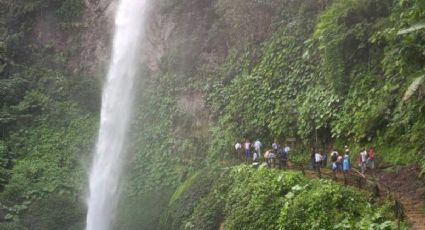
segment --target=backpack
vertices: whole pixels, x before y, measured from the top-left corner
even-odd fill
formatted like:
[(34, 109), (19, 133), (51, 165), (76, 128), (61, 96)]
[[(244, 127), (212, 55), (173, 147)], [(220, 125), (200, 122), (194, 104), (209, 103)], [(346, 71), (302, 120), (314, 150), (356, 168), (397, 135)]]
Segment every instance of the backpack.
[(286, 154), (288, 153), (283, 150), (281, 150), (279, 156), (280, 154), (280, 158), (283, 160), (286, 160), (288, 155)]
[(333, 162), (337, 161), (338, 155), (336, 154), (332, 154), (331, 159)]

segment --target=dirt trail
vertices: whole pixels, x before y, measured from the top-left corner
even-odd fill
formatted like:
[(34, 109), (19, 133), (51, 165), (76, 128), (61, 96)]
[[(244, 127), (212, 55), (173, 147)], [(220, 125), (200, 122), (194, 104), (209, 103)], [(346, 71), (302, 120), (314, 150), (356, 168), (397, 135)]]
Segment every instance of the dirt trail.
[(412, 230), (425, 230), (425, 220), (424, 209), (425, 205), (423, 201), (411, 198), (410, 197), (400, 196), (399, 199), (400, 202), (403, 207), (404, 213), (405, 216), (410, 225)]
[(391, 172), (378, 172), (376, 176), (378, 179), (380, 184), (384, 186), (394, 194), (396, 195), (403, 208), (405, 217), (411, 225), (411, 229), (416, 230), (425, 230), (425, 186), (423, 180), (418, 178), (417, 176), (420, 172), (420, 168), (411, 166), (412, 167), (403, 167), (398, 169)]
[[(386, 172), (376, 172), (374, 177), (371, 175), (367, 175), (363, 176), (354, 170), (345, 176), (341, 173), (337, 173), (336, 180), (339, 183), (357, 187), (362, 189), (375, 190), (382, 196), (391, 196), (397, 200), (401, 204), (405, 218), (409, 223), (412, 230), (425, 230), (425, 186), (421, 180), (416, 177), (417, 171), (408, 168), (404, 168), (395, 172), (388, 173)], [(332, 171), (328, 169), (322, 169), (321, 174), (322, 178), (335, 179)], [(316, 171), (308, 170), (304, 170), (305, 176), (312, 178), (318, 178), (319, 176)], [(299, 170), (301, 169), (292, 166), (289, 170)]]

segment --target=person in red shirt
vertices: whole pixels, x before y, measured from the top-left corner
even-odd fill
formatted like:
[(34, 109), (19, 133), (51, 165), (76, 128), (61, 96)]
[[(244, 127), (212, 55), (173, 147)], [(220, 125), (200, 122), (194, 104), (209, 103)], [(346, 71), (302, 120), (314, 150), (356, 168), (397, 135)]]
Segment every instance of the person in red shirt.
[(375, 157), (374, 154), (375, 156), (375, 152), (373, 147), (370, 147), (368, 151), (368, 155), (367, 164), (369, 168), (374, 169), (375, 165), (374, 161)]

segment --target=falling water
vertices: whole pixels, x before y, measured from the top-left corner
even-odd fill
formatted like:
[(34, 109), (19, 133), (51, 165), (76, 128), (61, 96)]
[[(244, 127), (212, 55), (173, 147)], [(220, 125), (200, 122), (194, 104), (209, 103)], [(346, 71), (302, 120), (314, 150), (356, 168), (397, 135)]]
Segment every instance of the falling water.
[(125, 140), (131, 111), (133, 95), (133, 83), (137, 71), (138, 49), (141, 40), (146, 10), (146, 4), (147, 0), (120, 0), (117, 11), (115, 21), (115, 31), (113, 44), (112, 57), (102, 97), (101, 121), (95, 153), (90, 173), (89, 180), (90, 193), (88, 199), (87, 230), (108, 230), (112, 228), (115, 210), (117, 205), (120, 190), (119, 186), (123, 160), (125, 153)]

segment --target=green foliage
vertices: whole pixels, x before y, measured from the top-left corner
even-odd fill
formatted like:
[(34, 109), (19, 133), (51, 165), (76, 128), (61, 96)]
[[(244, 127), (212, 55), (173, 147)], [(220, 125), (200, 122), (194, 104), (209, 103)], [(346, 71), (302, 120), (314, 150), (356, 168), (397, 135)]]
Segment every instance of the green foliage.
[(0, 223), (0, 229), (7, 230), (26, 230), (28, 229), (18, 223), (14, 222), (6, 222), (4, 223)]
[(95, 118), (90, 116), (82, 117), (81, 118), (77, 111), (73, 118), (63, 124), (53, 123), (40, 125), (32, 128), (30, 133), (28, 130), (22, 130), (11, 137), (10, 144), (11, 151), (17, 154), (13, 168), (9, 170), (10, 175), (10, 179), (1, 194), (2, 203), (12, 208), (10, 211), (13, 215), (20, 214), (23, 210), (19, 205), (34, 201), (51, 193), (69, 194), (75, 196), (82, 191), (85, 178), (85, 174), (82, 166), (86, 164), (79, 161), (82, 159), (89, 159), (90, 154), (94, 141), (96, 126)]
[[(256, 137), (260, 136), (262, 140), (271, 140), (275, 137), (284, 138), (299, 135), (305, 137), (310, 136), (314, 126), (313, 121), (320, 118), (324, 118), (324, 114), (317, 113), (309, 115), (308, 111), (312, 110), (312, 106), (304, 103), (306, 87), (320, 79), (313, 79), (316, 75), (320, 76), (316, 69), (317, 63), (317, 54), (312, 50), (314, 44), (305, 45), (306, 34), (312, 33), (315, 19), (319, 10), (312, 2), (304, 2), (301, 8), (298, 4), (290, 5), (293, 11), (300, 12), (297, 18), (292, 19), (291, 24), (280, 27), (269, 40), (265, 42), (260, 52), (256, 53), (256, 49), (244, 49), (240, 55), (229, 55), (227, 62), (222, 66), (226, 69), (220, 69), (218, 73), (223, 75), (214, 85), (211, 95), (212, 108), (220, 115), (217, 125), (221, 131), (222, 135), (232, 137), (227, 141), (233, 141), (242, 137)], [(296, 119), (301, 110), (309, 120)], [(297, 122), (304, 122), (304, 126), (297, 126)], [(329, 103), (323, 102), (325, 111)], [(314, 92), (327, 93), (321, 89)], [(310, 94), (313, 99), (319, 95)], [(327, 124), (317, 124), (318, 128)], [(231, 63), (239, 63), (235, 66), (229, 65)], [(328, 98), (326, 94), (320, 98)], [(331, 97), (330, 100), (337, 100)], [(254, 54), (250, 52), (254, 50)]]
[(79, 229), (83, 228), (84, 224), (84, 216), (85, 216), (83, 204), (76, 200), (76, 197), (64, 195), (65, 194), (53, 194), (41, 199), (34, 202), (29, 206), (28, 210), (22, 217), (22, 222), (25, 227), (29, 229), (60, 229), (65, 227), (63, 226), (67, 226), (67, 229)]
[[(60, 215), (54, 217), (53, 213), (36, 214), (38, 209), (30, 209), (31, 205), (42, 199), (45, 205), (55, 201), (52, 197), (67, 197), (74, 199), (82, 192), (86, 175), (84, 170), (90, 157), (97, 126), (96, 117), (79, 109), (75, 103), (52, 103), (48, 106), (55, 106), (55, 111), (45, 111), (38, 115), (34, 114), (38, 121), (29, 126), (21, 128), (15, 131), (11, 131), (5, 142), (7, 146), (3, 149), (2, 162), (2, 191), (0, 195), (2, 202), (3, 215), (6, 220), (15, 220), (20, 217), (24, 222), (31, 218), (35, 221), (45, 221), (37, 218), (43, 218), (50, 221), (60, 221), (60, 218), (70, 218)], [(44, 229), (56, 229), (56, 227), (48, 227)], [(80, 215), (71, 221), (82, 218)], [(80, 212), (82, 207), (77, 207)]]
[(241, 0), (218, 0), (216, 3), (216, 8), (221, 20), (223, 21), (227, 29), (228, 37), (232, 44), (243, 44), (246, 42), (258, 42), (263, 40), (268, 34), (274, 16), (279, 7), (284, 1), (275, 0), (257, 1), (251, 0), (247, 1)]
[(189, 187), (193, 186), (194, 181), (196, 180), (200, 173), (201, 172), (196, 172), (192, 175), (178, 187), (173, 195), (170, 200), (169, 206), (173, 205), (176, 201), (176, 200), (180, 198), (182, 194), (186, 192)]
[[(289, 20), (290, 23), (275, 23), (277, 29), (269, 39), (262, 43), (262, 48), (258, 55), (249, 55), (256, 49), (246, 48), (234, 51), (227, 56), (227, 61), (215, 71), (218, 76), (210, 89), (208, 101), (216, 120), (213, 129), (213, 142), (218, 146), (226, 146), (244, 137), (259, 138), (269, 143), (274, 138), (283, 139), (295, 136), (306, 144), (327, 147), (336, 143), (350, 143), (354, 146), (375, 145), (385, 161), (401, 163), (416, 162), (418, 156), (422, 158), (424, 147), (423, 141), (417, 138), (421, 135), (416, 131), (423, 127), (424, 90), (423, 71), (425, 60), (422, 22), (424, 19), (422, 1), (389, 1), (363, 0), (361, 1), (335, 1), (323, 10), (319, 4), (308, 1), (300, 1), (281, 10), (280, 20)], [(211, 156), (217, 156), (218, 152), (231, 152), (230, 148), (219, 148), (220, 151), (210, 150)], [(231, 54), (240, 52), (238, 56)], [(296, 17), (292, 12), (297, 12)]]
[(237, 229), (244, 225), (248, 229), (278, 229), (277, 221), (279, 212), (283, 207), (285, 200), (284, 195), (289, 193), (292, 187), (300, 183), (302, 184), (304, 179), (298, 174), (292, 173), (279, 174), (275, 172), (271, 172), (264, 168), (258, 171), (247, 168), (240, 167), (232, 171), (231, 177), (234, 177), (234, 183), (231, 187), (226, 199), (225, 216), (225, 227), (229, 229)]
[[(85, 210), (77, 198), (83, 191), (86, 176), (85, 169), (87, 167), (96, 134), (97, 122), (97, 113), (99, 106), (100, 84), (95, 78), (85, 76), (76, 69), (69, 70), (69, 61), (71, 57), (71, 51), (60, 51), (53, 45), (35, 35), (45, 33), (36, 23), (47, 22), (54, 29), (59, 28), (60, 23), (76, 23), (81, 20), (83, 1), (31, 0), (27, 1), (1, 1), (0, 56), (0, 181), (1, 219), (10, 223), (2, 224), (0, 228), (33, 229), (81, 229)], [(74, 34), (65, 44), (70, 45), (78, 35)], [(73, 51), (79, 48), (78, 44), (74, 44)]]
[(185, 229), (217, 229), (221, 224), (227, 229), (328, 229), (396, 229), (393, 214), (387, 205), (379, 208), (368, 202), (368, 195), (326, 180), (308, 180), (298, 173), (270, 170), (263, 168), (258, 170), (247, 166), (239, 166), (227, 171), (223, 171), (221, 176), (214, 184), (207, 194), (203, 193), (201, 198), (198, 202), (196, 197), (192, 202), (197, 202), (189, 219), (186, 215), (181, 216), (175, 226), (181, 226)]
[(78, 28), (81, 24), (81, 18), (84, 12), (84, 4), (83, 0), (66, 0), (61, 3), (61, 4), (60, 8), (56, 12), (58, 16), (61, 20), (61, 27), (65, 29), (75, 28), (77, 27)]
[(210, 189), (218, 174), (217, 172), (204, 170), (200, 172), (197, 172), (190, 177), (183, 183), (179, 186), (171, 198), (166, 212), (162, 215), (161, 219), (161, 223), (158, 229), (186, 229), (187, 223), (184, 223), (192, 214), (199, 200), (209, 193)]
[[(208, 164), (215, 165), (231, 153), (234, 142), (246, 137), (259, 138), (266, 144), (277, 138), (295, 137), (308, 145), (318, 144), (324, 146), (353, 142), (352, 149), (367, 145), (375, 145), (379, 156), (388, 162), (405, 163), (414, 162), (425, 153), (423, 134), (425, 127), (424, 106), (425, 88), (423, 75), (425, 59), (424, 20), (425, 7), (422, 0), (297, 1), (287, 0), (247, 1), (236, 0), (198, 1), (161, 0), (156, 2), (161, 12), (174, 19), (177, 25), (163, 46), (167, 48), (155, 74), (145, 71), (131, 131), (129, 169), (123, 213), (119, 220), (121, 229), (132, 229), (143, 225), (154, 229), (159, 223), (158, 214), (163, 213), (161, 225), (183, 229), (218, 229), (221, 224), (230, 229), (322, 228), (393, 229), (392, 216), (386, 209), (379, 209), (367, 202), (364, 195), (328, 182), (309, 182), (298, 174), (263, 170), (256, 171), (243, 167), (212, 175), (202, 172), (186, 179)], [(21, 0), (0, 2), (0, 125), (0, 196), (2, 200), (2, 217), (12, 222), (0, 226), (6, 228), (18, 228), (34, 218), (38, 227), (55, 229), (58, 223), (79, 226), (81, 207), (71, 206), (70, 212), (53, 213), (45, 210), (62, 204), (67, 205), (82, 190), (84, 174), (82, 170), (87, 163), (95, 134), (97, 112), (99, 108), (100, 85), (97, 80), (79, 73), (68, 63), (79, 49), (77, 32), (66, 43), (66, 52), (34, 39), (34, 25), (49, 10), (55, 21), (52, 26), (62, 28), (63, 32), (75, 32), (81, 28), (85, 2), (81, 0)], [(199, 128), (196, 112), (186, 110), (179, 102), (194, 95), (206, 99), (205, 127)], [(297, 150), (296, 162), (304, 162), (308, 156)], [(149, 210), (138, 210), (145, 205)], [(169, 204), (167, 212), (162, 209)]]
[[(133, 158), (130, 167), (130, 193), (133, 195), (139, 195), (146, 191), (152, 191), (158, 188), (171, 187), (175, 187), (179, 184), (181, 172), (176, 172), (176, 167), (179, 161), (178, 156), (173, 147), (177, 141), (171, 133), (172, 127), (172, 118), (175, 114), (176, 109), (175, 94), (171, 89), (171, 85), (175, 83), (179, 79), (169, 75), (167, 75), (151, 80), (154, 82), (145, 82), (142, 100), (143, 106), (138, 107), (137, 109), (132, 132), (137, 135), (132, 136), (131, 154)], [(159, 88), (151, 87), (154, 85)]]
[(194, 229), (198, 230), (207, 229), (219, 229), (221, 224), (224, 220), (225, 198), (227, 192), (232, 184), (232, 178), (228, 177), (228, 173), (223, 173), (217, 179), (209, 193), (204, 197), (202, 197), (196, 205), (190, 218), (190, 219), (184, 222), (185, 229)]
[(173, 191), (169, 189), (159, 188), (161, 189), (143, 193), (138, 196), (127, 196), (127, 192), (123, 192), (120, 204), (118, 208), (120, 211), (117, 215), (117, 222), (114, 228), (120, 230), (139, 229), (152, 230), (157, 230), (160, 222), (160, 217), (163, 215), (168, 204)]
[[(335, 229), (352, 229), (350, 228), (360, 229), (358, 223), (359, 219), (367, 218), (376, 214), (380, 216), (382, 211), (378, 212), (368, 204), (365, 195), (335, 184), (328, 181), (318, 181), (311, 182), (303, 188), (300, 187), (286, 196), (289, 199), (285, 207), (281, 212), (279, 218), (280, 229), (328, 229), (332, 226), (335, 226)], [(369, 226), (380, 224), (387, 218), (377, 218), (369, 222)], [(395, 223), (391, 223), (388, 229), (396, 229)], [(376, 228), (379, 229), (386, 229), (384, 228)]]

